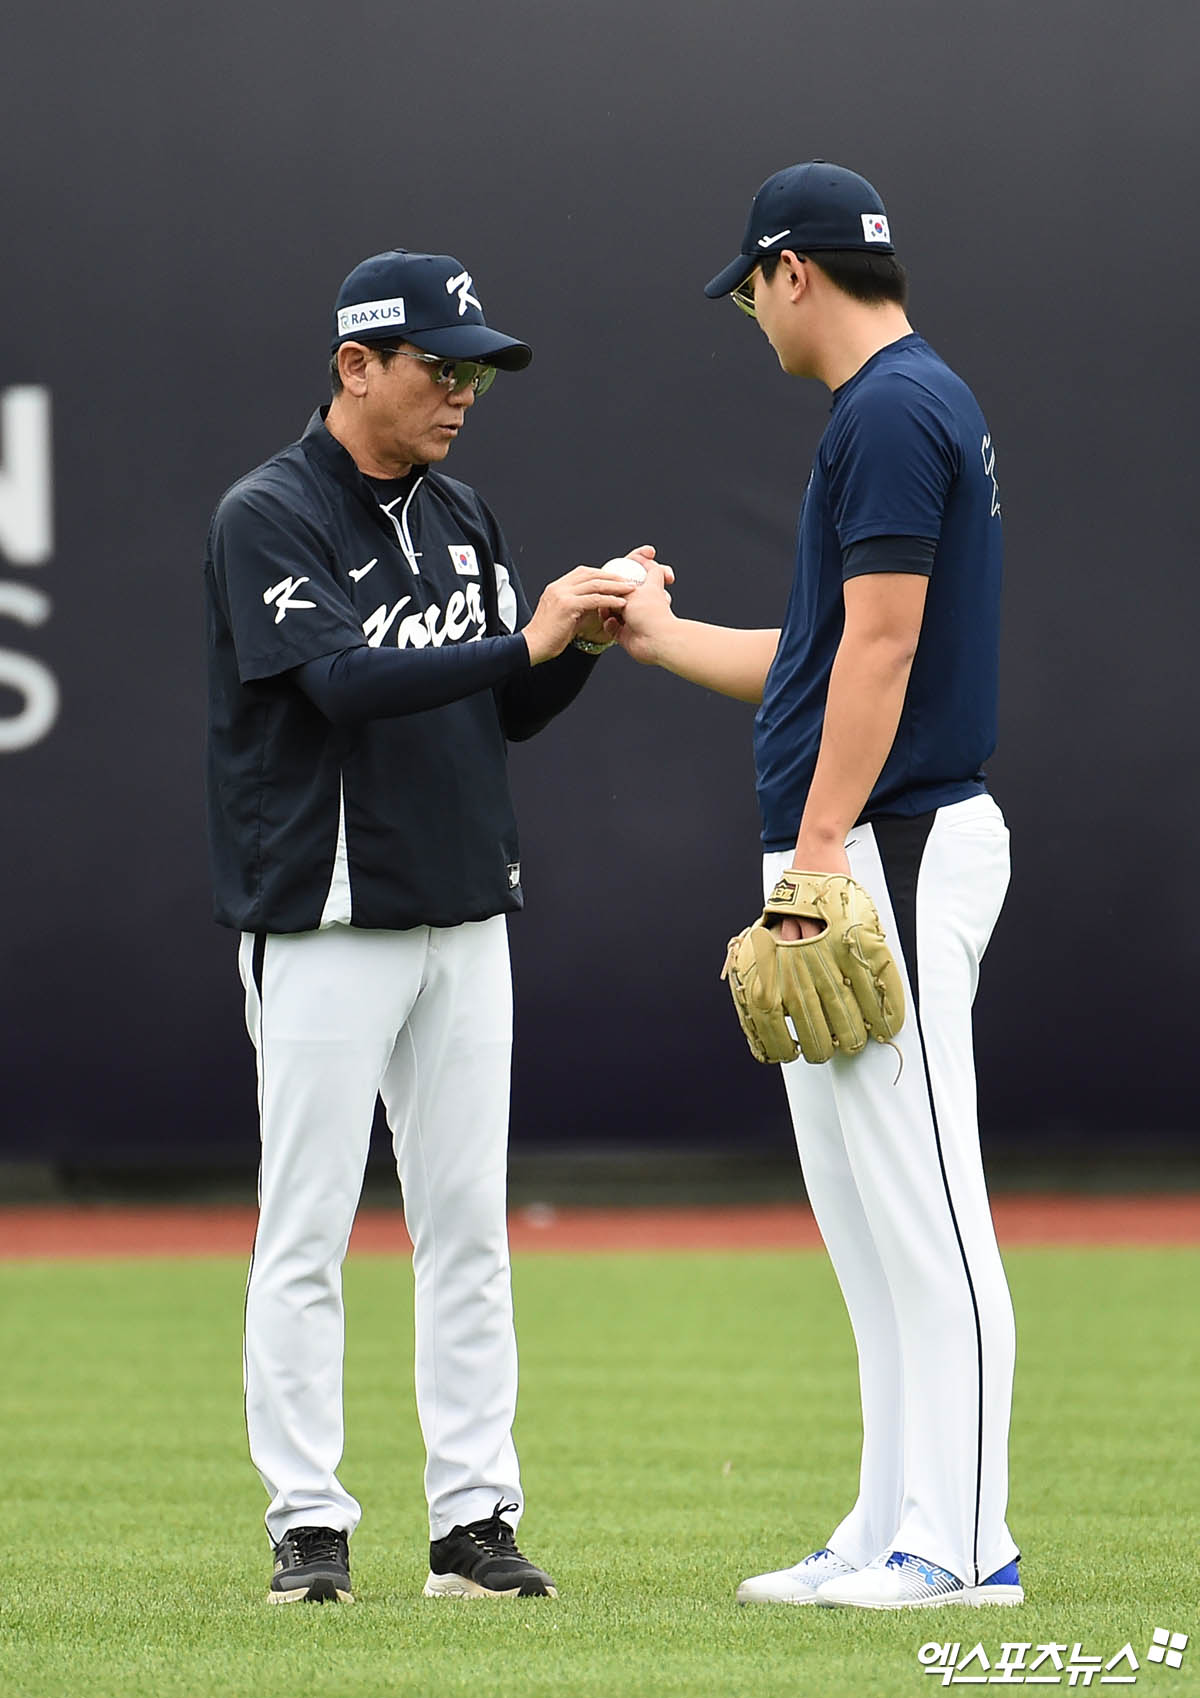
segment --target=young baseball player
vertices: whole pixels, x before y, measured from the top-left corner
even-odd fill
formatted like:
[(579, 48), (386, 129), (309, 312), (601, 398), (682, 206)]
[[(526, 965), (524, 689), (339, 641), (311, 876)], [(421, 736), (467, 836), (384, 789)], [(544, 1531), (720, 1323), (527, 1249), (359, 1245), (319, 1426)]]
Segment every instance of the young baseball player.
[[(848, 972), (820, 987), (841, 1021), (858, 967), (874, 973), (876, 1005), (906, 1016), (896, 1038), (904, 1064), (883, 1044), (844, 1045), (825, 1066), (794, 1059), (782, 1067), (807, 1189), (851, 1317), (860, 1364), (863, 1446), (858, 1500), (820, 1548), (790, 1568), (745, 1580), (738, 1600), (883, 1609), (1022, 1601), (1016, 1547), (1005, 1523), (1014, 1334), (1011, 1305), (991, 1221), (978, 1143), (970, 1016), (978, 969), (1008, 884), (1008, 832), (981, 770), (994, 744), (1002, 527), (991, 435), (972, 393), (907, 322), (905, 281), (880, 197), (860, 175), (819, 161), (778, 171), (756, 193), (738, 256), (706, 286), (709, 297), (729, 296), (758, 322), (787, 374), (824, 382), (834, 399), (800, 511), (796, 567), (781, 630), (735, 631), (675, 618), (656, 568), (626, 604), (621, 640), (633, 657), (758, 706), (754, 742), (770, 907), (786, 911), (802, 887), (830, 892), (861, 917), (872, 898), (899, 974), (899, 996), (889, 991), (890, 962), (872, 922), (847, 926)], [(780, 984), (824, 925), (812, 907), (807, 918), (766, 916), (779, 929), (759, 942), (762, 963), (777, 953)]]
[(517, 836), (506, 772), (506, 742), (531, 737), (578, 694), (605, 639), (600, 619), (620, 608), (630, 584), (582, 567), (549, 584), (531, 615), (497, 521), (474, 491), (437, 470), (496, 374), (528, 365), (530, 347), (487, 326), (471, 274), (453, 257), (393, 250), (365, 260), (344, 280), (334, 310), (330, 405), (313, 414), (302, 437), (238, 481), (219, 501), (208, 541), (206, 580), (210, 673), (209, 810), (217, 921), (238, 930), (248, 1029), (257, 1054), (262, 1146), (259, 1219), (245, 1305), (245, 1393), (250, 1452), (271, 1498), (265, 1521), (276, 1555), (271, 1600), (351, 1600), (348, 1543), (361, 1509), (336, 1476), (343, 1448), (341, 1271), (362, 1182), (377, 1095), (386, 1108), (414, 1251), (417, 1404), (425, 1445), (431, 1544), (427, 1597), (554, 1595), (551, 1578), (522, 1555), (514, 1540), (524, 1501), (511, 1433), (518, 1384), (504, 1208), (512, 1005), (505, 916), (523, 906)]

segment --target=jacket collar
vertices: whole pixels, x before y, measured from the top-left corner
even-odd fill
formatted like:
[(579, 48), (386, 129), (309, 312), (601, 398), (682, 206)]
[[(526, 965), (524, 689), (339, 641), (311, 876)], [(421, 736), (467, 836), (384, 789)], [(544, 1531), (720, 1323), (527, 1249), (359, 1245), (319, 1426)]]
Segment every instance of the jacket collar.
[[(327, 404), (314, 411), (300, 440), (300, 447), (306, 458), (341, 484), (364, 506), (374, 522), (390, 533), (390, 524), (373, 491), (350, 454), (326, 427), (325, 420), (329, 408)], [(428, 467), (415, 468), (420, 474), (419, 482), (427, 473)]]

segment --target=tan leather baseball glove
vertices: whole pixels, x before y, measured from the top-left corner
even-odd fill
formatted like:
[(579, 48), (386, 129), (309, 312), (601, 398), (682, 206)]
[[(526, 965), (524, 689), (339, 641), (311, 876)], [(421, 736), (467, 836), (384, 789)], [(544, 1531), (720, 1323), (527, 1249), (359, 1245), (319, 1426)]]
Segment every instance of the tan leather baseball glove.
[[(848, 876), (788, 871), (777, 882), (758, 921), (730, 940), (722, 976), (729, 983), (735, 1009), (752, 1054), (763, 1063), (791, 1062), (800, 1052), (809, 1063), (824, 1063), (836, 1053), (851, 1055), (862, 1051), (870, 1038), (889, 1043), (903, 1025), (905, 1010), (901, 977), (886, 942), (874, 904), (865, 890)], [(817, 920), (825, 927), (819, 935), (793, 942), (783, 941), (774, 927), (780, 916)]]

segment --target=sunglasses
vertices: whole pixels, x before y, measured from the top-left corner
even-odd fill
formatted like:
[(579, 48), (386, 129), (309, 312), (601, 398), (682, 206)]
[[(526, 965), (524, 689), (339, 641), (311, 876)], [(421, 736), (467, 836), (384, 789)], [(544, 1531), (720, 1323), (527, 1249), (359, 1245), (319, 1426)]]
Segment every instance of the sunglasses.
[(745, 279), (731, 291), (731, 299), (740, 310), (752, 318), (756, 318), (755, 295), (755, 279), (761, 267), (757, 263)]
[[(757, 317), (755, 302), (755, 279), (761, 268), (761, 262), (755, 264), (748, 277), (731, 292), (731, 298), (741, 311), (753, 318)], [(803, 262), (807, 256), (798, 254), (796, 258)]]
[(448, 359), (434, 354), (399, 348), (380, 350), (413, 359), (429, 367), (435, 383), (453, 393), (469, 386), (477, 397), (485, 393), (495, 379), (497, 367), (477, 361)]

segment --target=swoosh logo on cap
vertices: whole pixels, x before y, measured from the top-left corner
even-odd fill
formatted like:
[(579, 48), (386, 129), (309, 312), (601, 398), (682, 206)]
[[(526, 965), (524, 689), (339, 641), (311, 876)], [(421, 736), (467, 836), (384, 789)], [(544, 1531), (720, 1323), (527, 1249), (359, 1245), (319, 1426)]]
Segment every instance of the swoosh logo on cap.
[(773, 236), (760, 238), (757, 245), (761, 248), (766, 248), (772, 245), (777, 241), (790, 233), (790, 226)]

